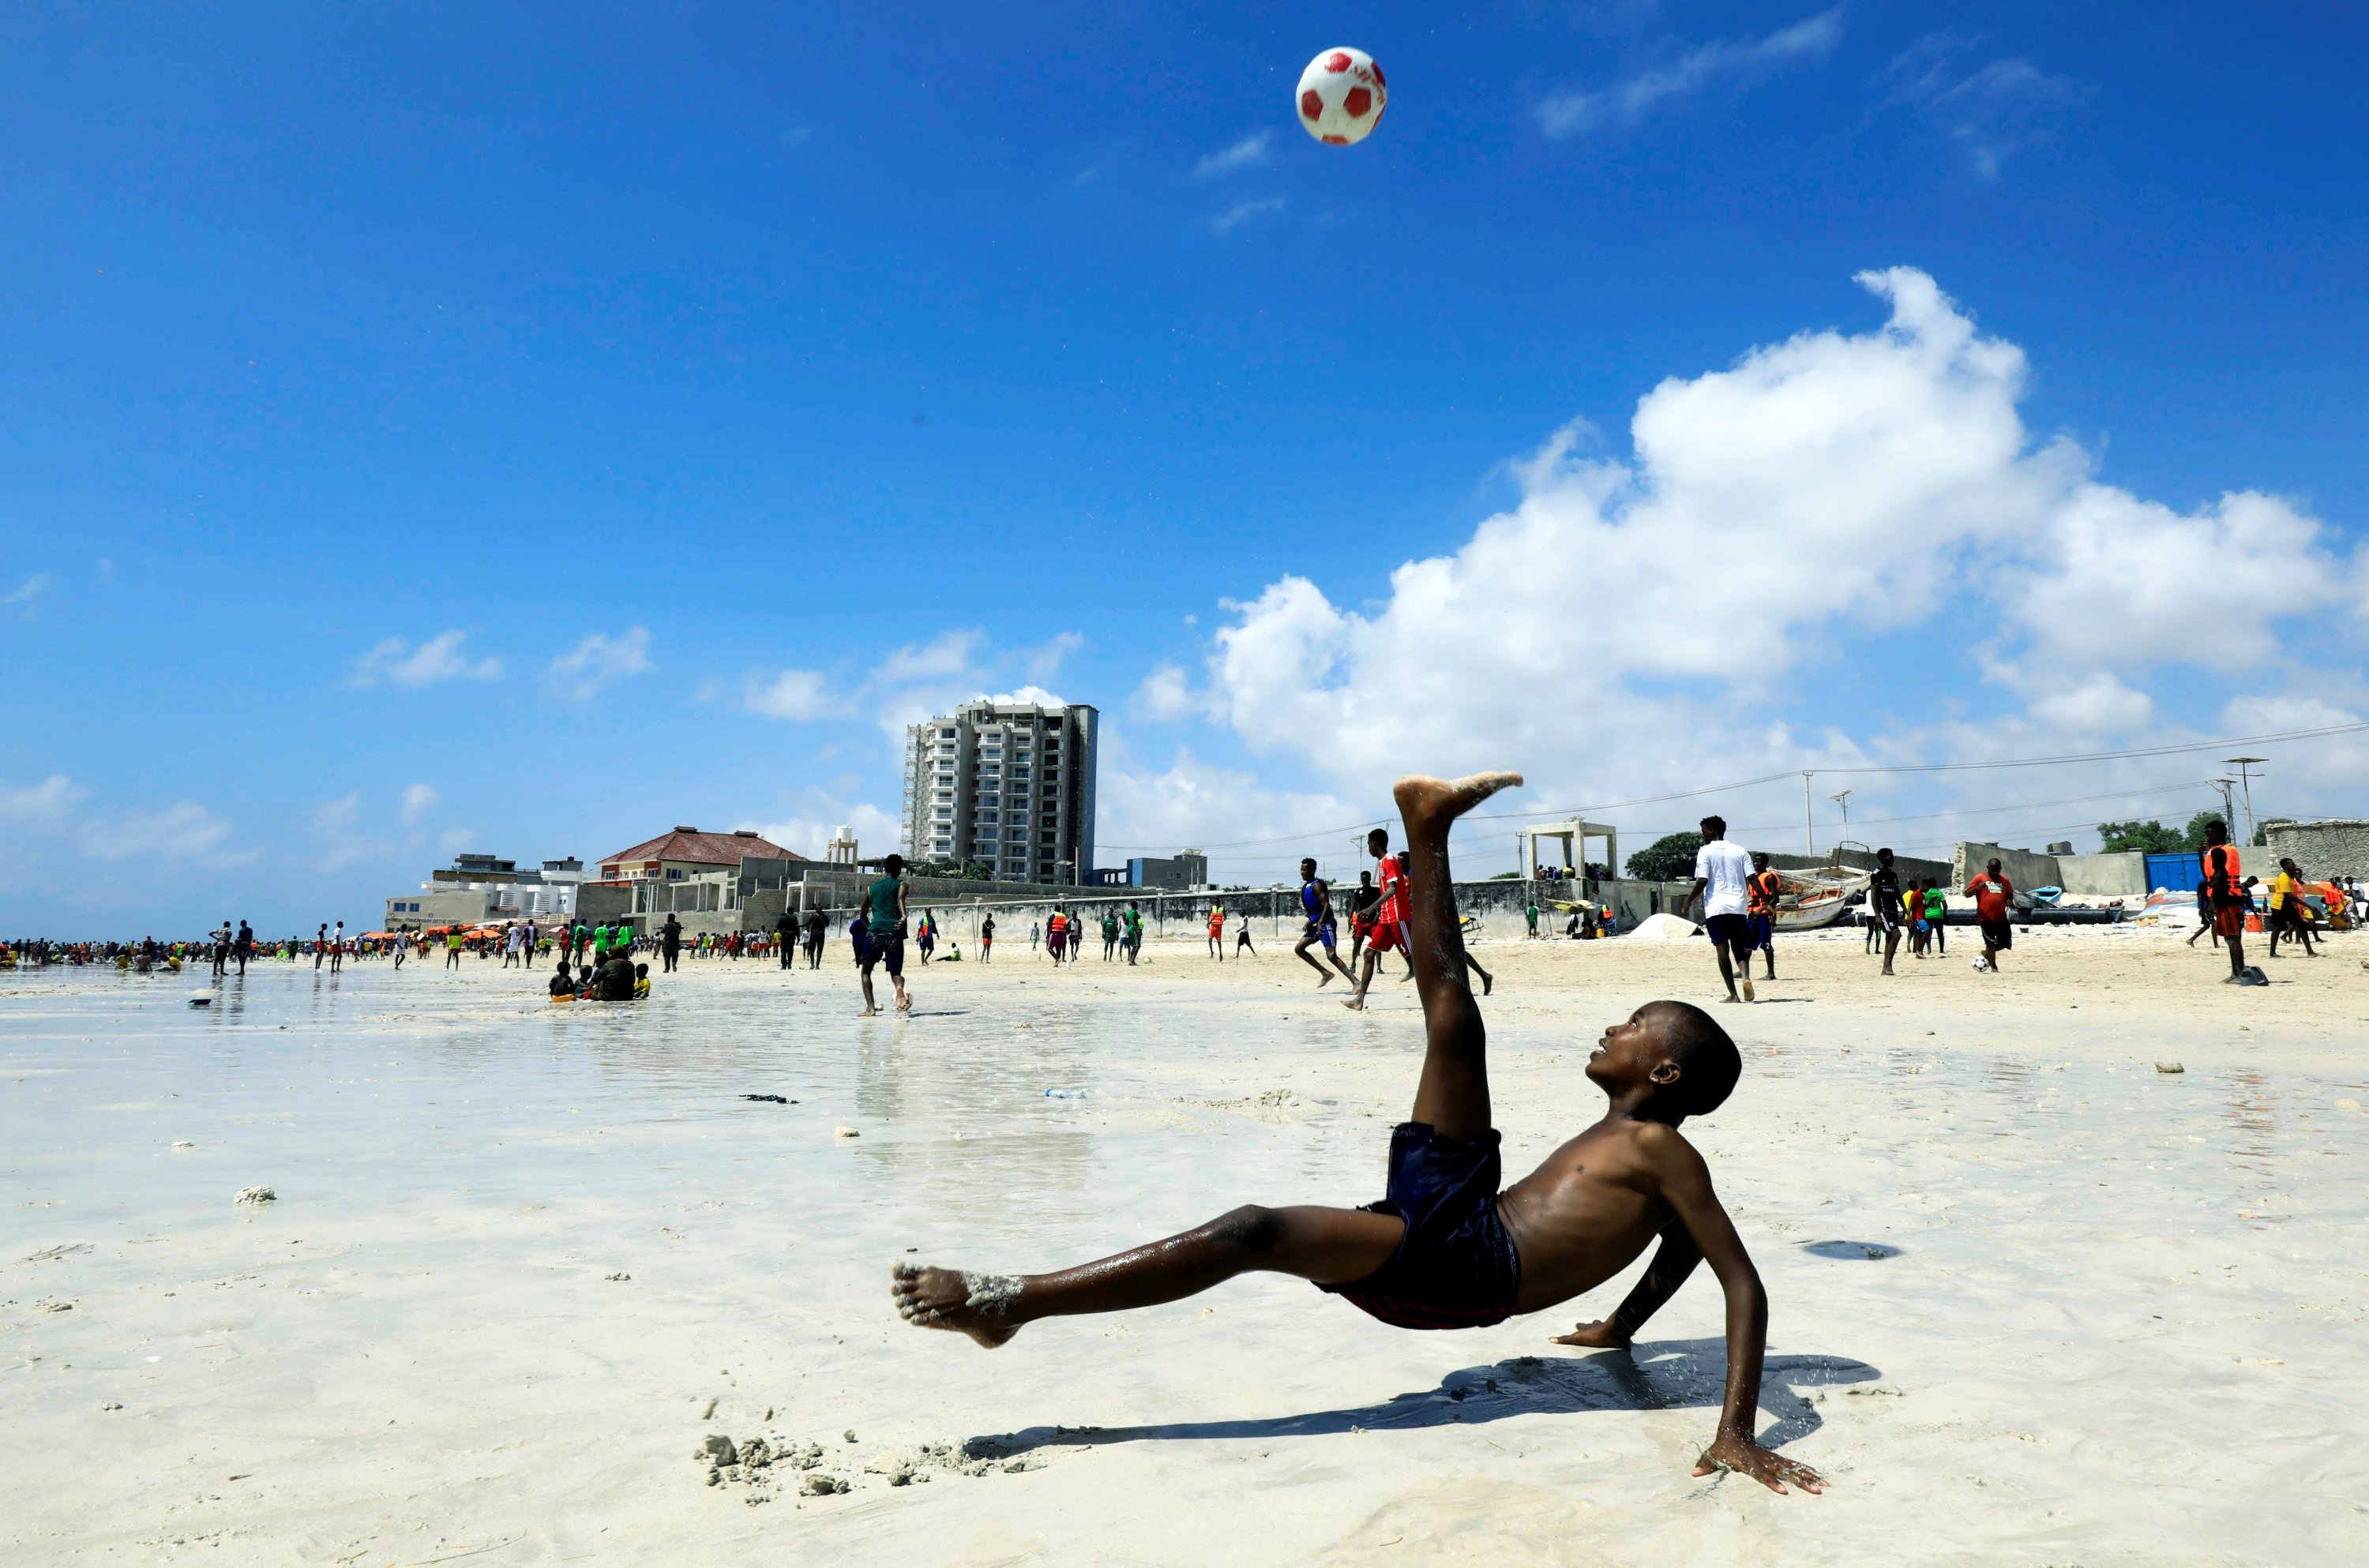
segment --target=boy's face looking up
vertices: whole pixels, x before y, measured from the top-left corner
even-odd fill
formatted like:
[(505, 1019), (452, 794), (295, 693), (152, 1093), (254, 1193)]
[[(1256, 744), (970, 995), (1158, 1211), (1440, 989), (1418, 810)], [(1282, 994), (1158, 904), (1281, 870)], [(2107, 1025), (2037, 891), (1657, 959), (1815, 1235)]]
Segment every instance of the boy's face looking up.
[(1629, 1019), (1607, 1027), (1586, 1065), (1587, 1077), (1610, 1094), (1649, 1084), (1675, 1083), (1682, 1073), (1662, 1038), (1654, 1004), (1649, 1004), (1631, 1014)]

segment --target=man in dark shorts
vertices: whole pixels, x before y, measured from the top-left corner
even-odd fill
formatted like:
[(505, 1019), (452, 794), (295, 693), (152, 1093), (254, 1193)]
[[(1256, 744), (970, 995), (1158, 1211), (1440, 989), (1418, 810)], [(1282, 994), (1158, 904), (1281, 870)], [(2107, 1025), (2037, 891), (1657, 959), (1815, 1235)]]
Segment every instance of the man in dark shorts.
[(1771, 867), (1768, 853), (1755, 851), (1751, 857), (1754, 870), (1747, 881), (1747, 926), (1752, 950), (1763, 954), (1766, 966), (1765, 979), (1774, 979), (1773, 921), (1782, 888), (1781, 876)]
[(2205, 846), (2200, 853), (2204, 893), (2212, 905), (2214, 928), (2228, 953), (2231, 974), (2225, 983), (2243, 985), (2267, 984), (2267, 979), (2245, 965), (2243, 944), (2246, 916), (2251, 910), (2250, 879), (2243, 876), (2240, 852), (2229, 843), (2226, 824), (2215, 818), (2203, 829)]
[(858, 956), (865, 1016), (877, 1014), (872, 975), (875, 966), (884, 964), (895, 988), (897, 1011), (910, 1012), (911, 998), (902, 976), (904, 938), (906, 930), (906, 889), (901, 878), (903, 864), (901, 854), (890, 853), (883, 863), (884, 876), (873, 881), (864, 894), (858, 919), (863, 922), (864, 943)]
[(1749, 882), (1753, 867), (1748, 853), (1725, 839), (1726, 825), (1722, 818), (1712, 816), (1700, 819), (1700, 828), (1703, 842), (1697, 855), (1694, 883), (1677, 912), (1684, 918), (1699, 898), (1704, 899), (1705, 923), (1731, 1002), (1755, 1001), (1750, 967)]
[(995, 930), (995, 922), (992, 914), (983, 917), (978, 933), (980, 961), (984, 963), (990, 960)]
[(2272, 879), (2270, 891), (2269, 956), (2276, 957), (2282, 937), (2301, 943), (2307, 956), (2318, 956), (2313, 943), (2311, 914), (2304, 903), (2305, 878), (2297, 862), (2285, 856), (2279, 861), (2280, 875)]
[(1985, 872), (1970, 880), (1963, 892), (1974, 898), (1984, 949), (1982, 968), (1986, 972), (1997, 972), (1999, 954), (2012, 946), (2012, 928), (2009, 919), (2014, 887), (2003, 872), (2001, 860), (1994, 856), (1987, 861)]
[(1894, 962), (1901, 939), (1904, 919), (1902, 887), (1892, 850), (1887, 846), (1877, 851), (1878, 864), (1871, 876), (1868, 896), (1869, 910), (1883, 935), (1883, 964), (1880, 973), (1888, 977), (1894, 974)]
[(1607, 1320), (1583, 1324), (1556, 1343), (1592, 1348), (1623, 1348), (1701, 1261), (1709, 1262), (1727, 1295), (1726, 1390), (1715, 1437), (1696, 1461), (1696, 1475), (1734, 1470), (1775, 1489), (1823, 1490), (1816, 1472), (1764, 1448), (1754, 1433), (1765, 1347), (1767, 1299), (1750, 1260), (1712, 1189), (1707, 1164), (1678, 1129), (1685, 1117), (1716, 1110), (1740, 1076), (1741, 1059), (1727, 1034), (1701, 1010), (1672, 1001), (1650, 1003), (1607, 1031), (1585, 1070), (1611, 1101), (1602, 1119), (1558, 1149), (1532, 1175), (1501, 1192), (1500, 1133), (1493, 1127), (1483, 1020), (1465, 976), (1447, 844), (1454, 818), (1518, 778), (1499, 773), (1455, 782), (1403, 778), (1395, 788), (1410, 842), (1413, 945), (1427, 1043), (1411, 1117), (1392, 1133), (1386, 1198), (1359, 1208), (1243, 1206), (1193, 1230), (1083, 1266), (1039, 1276), (994, 1275), (896, 1263), (891, 1291), (900, 1315), (916, 1326), (960, 1333), (992, 1349), (1037, 1319), (1125, 1310), (1182, 1299), (1251, 1271), (1298, 1276), (1390, 1325), (1416, 1330), (1482, 1327), (1560, 1304), (1620, 1274), (1658, 1238), (1661, 1247), (1642, 1278)]
[[(1337, 954), (1337, 929), (1328, 885), (1317, 876), (1317, 861), (1308, 856), (1299, 864), (1302, 885), (1300, 892), (1304, 920), (1303, 933), (1293, 949), (1294, 956), (1310, 965), (1319, 974), (1319, 990), (1329, 983), (1335, 970), (1354, 983), (1354, 975)], [(1310, 947), (1321, 944), (1331, 969), (1310, 954)]]

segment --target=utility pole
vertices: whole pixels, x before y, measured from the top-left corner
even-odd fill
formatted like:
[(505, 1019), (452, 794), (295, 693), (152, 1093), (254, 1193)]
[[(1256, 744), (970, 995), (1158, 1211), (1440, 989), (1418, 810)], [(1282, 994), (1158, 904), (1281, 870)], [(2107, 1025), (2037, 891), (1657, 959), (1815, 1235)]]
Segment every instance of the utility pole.
[(2264, 762), (2267, 759), (2257, 757), (2235, 757), (2222, 760), (2227, 764), (2238, 767), (2240, 784), (2245, 811), (2247, 830), (2244, 843), (2250, 848), (2256, 836), (2256, 826), (2250, 800), (2250, 783), (2249, 765)]
[(2226, 776), (2223, 776), (2210, 782), (2211, 785), (2218, 789), (2224, 800), (2223, 820), (2226, 825), (2236, 816), (2232, 790), (2236, 781)]
[(1802, 774), (1804, 784), (1804, 805), (1805, 854), (1814, 857), (1815, 853), (1814, 839), (1811, 781), (1813, 774), (1811, 770), (1802, 770)]
[(1840, 832), (1843, 839), (1848, 839), (1848, 797), (1853, 791), (1848, 788), (1830, 796), (1840, 807), (1841, 816), (1841, 826)]

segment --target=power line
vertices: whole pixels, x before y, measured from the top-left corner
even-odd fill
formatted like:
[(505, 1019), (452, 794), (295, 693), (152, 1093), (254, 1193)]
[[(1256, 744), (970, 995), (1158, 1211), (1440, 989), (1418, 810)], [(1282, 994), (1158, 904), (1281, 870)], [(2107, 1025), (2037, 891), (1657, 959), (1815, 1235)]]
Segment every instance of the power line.
[[(2191, 780), (2095, 795), (1993, 807), (1953, 808), (1936, 812), (1861, 818), (1864, 826), (1934, 821), (2105, 801), (2142, 802), (2191, 790), (2214, 788), (2213, 780)], [(2050, 828), (2007, 830), (2018, 833), (2072, 831), (2095, 827), (2094, 821)], [(1739, 827), (1731, 831), (1748, 834), (1790, 830), (1791, 823)], [(1280, 862), (1289, 856), (1230, 856), (1236, 864)], [(1641, 828), (1623, 830), (1640, 838), (1651, 838), (1683, 830)], [(1458, 828), (1480, 818), (1470, 817), (1459, 819)]]
[[(2159, 746), (2003, 760), (1919, 764), (1830, 765), (1787, 771), (1721, 785), (1574, 807), (1472, 815), (1462, 820), (1555, 819), (1730, 792), (1797, 778), (1804, 773), (1901, 774), (2062, 765), (2187, 754), (2221, 749), (2318, 738), (2369, 731), (2369, 720), (2288, 731)], [(1288, 834), (1196, 846), (1203, 851), (1255, 847), (1279, 843), (1294, 843), (1387, 824), (1386, 818), (1370, 817), (1353, 823)], [(1102, 847), (1116, 850), (1162, 849), (1168, 845), (1112, 843)]]

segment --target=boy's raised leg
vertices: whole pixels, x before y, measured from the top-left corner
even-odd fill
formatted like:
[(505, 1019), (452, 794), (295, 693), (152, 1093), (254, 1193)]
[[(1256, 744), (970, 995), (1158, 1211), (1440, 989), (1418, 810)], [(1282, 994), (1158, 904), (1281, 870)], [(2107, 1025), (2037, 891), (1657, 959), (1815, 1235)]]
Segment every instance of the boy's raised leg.
[(1426, 1053), (1410, 1119), (1430, 1125), (1441, 1137), (1470, 1139), (1487, 1136), (1493, 1125), (1485, 1061), (1485, 1027), (1466, 978), (1466, 956), (1454, 898), (1448, 846), (1454, 819), (1500, 789), (1520, 785), (1519, 774), (1491, 772), (1451, 782), (1416, 775), (1400, 780), (1394, 789), (1408, 840), (1406, 864), (1412, 963), (1426, 1022)]

